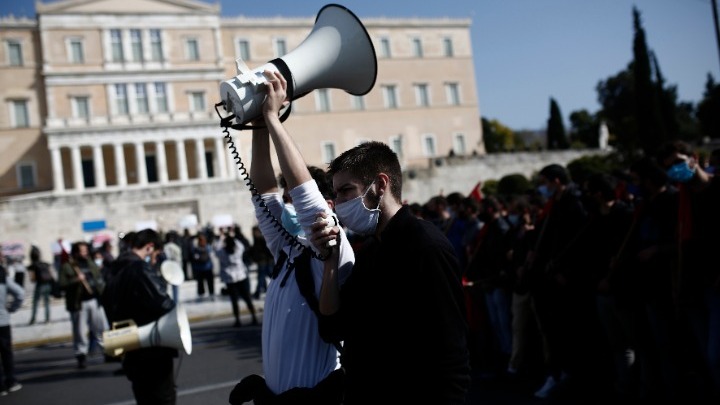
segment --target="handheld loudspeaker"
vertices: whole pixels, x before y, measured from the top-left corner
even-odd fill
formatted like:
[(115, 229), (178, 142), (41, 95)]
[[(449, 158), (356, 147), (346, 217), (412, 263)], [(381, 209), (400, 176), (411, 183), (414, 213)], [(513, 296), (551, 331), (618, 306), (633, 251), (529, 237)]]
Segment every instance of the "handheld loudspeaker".
[[(364, 26), (352, 12), (343, 6), (329, 3), (319, 11), (313, 29), (306, 39), (293, 51), (269, 62), (251, 71), (240, 58), (236, 61), (239, 75), (220, 84), (220, 94), (222, 102), (215, 106), (223, 105), (226, 112), (233, 113), (221, 120), (228, 123), (234, 120), (233, 128), (240, 129), (262, 114), (262, 106), (265, 96), (265, 70), (280, 72), (288, 83), (287, 98), (292, 101), (318, 88), (335, 88), (343, 90), (353, 95), (365, 95), (374, 87), (377, 74), (377, 64), (375, 52), (372, 42)], [(283, 116), (290, 112), (287, 106), (284, 111)]]
[(177, 305), (172, 310), (154, 322), (138, 327), (132, 319), (113, 323), (112, 329), (103, 332), (103, 342), (105, 355), (116, 357), (126, 352), (142, 348), (153, 347), (167, 347), (184, 350), (188, 355), (192, 353), (192, 339), (187, 315), (183, 306)]
[(184, 273), (180, 265), (176, 261), (170, 260), (164, 260), (161, 265), (160, 271), (164, 279), (170, 284), (175, 286), (179, 286), (183, 283), (185, 278)]

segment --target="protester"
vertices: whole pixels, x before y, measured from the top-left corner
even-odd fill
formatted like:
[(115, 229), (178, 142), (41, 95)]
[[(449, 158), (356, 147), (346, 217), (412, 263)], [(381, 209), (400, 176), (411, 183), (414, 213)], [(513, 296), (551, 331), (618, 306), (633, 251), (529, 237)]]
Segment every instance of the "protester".
[[(139, 327), (157, 320), (172, 310), (176, 304), (169, 294), (160, 274), (151, 268), (152, 257), (162, 251), (162, 239), (155, 230), (145, 229), (136, 233), (127, 252), (122, 253), (112, 264), (108, 283), (102, 298), (110, 322), (133, 320)], [(151, 346), (125, 352), (122, 360), (123, 370), (132, 384), (133, 394), (138, 405), (171, 405), (176, 403), (176, 389), (173, 359), (179, 356), (177, 349), (169, 347)]]
[(370, 237), (358, 252), (352, 273), (344, 285), (338, 284), (337, 249), (326, 247), (327, 240), (337, 240), (340, 228), (325, 229), (322, 223), (313, 227), (312, 242), (323, 255), (333, 255), (326, 263), (320, 301), (321, 329), (326, 340), (343, 340), (343, 367), (346, 372), (344, 404), (403, 403), (464, 404), (470, 378), (469, 356), (466, 339), (467, 329), (459, 263), (452, 245), (438, 227), (413, 215), (408, 206), (402, 204), (402, 171), (397, 155), (385, 144), (378, 142), (365, 142), (343, 153), (331, 162), (329, 169), (337, 196), (335, 209), (341, 223), (353, 232)]
[[(332, 203), (331, 188), (323, 171), (319, 169), (309, 170), (294, 142), (280, 121), (278, 114), (286, 97), (287, 83), (281, 74), (266, 72), (268, 94), (263, 105), (263, 121), (255, 120), (252, 141), (252, 163), (250, 174), (258, 193), (253, 198), (258, 225), (277, 264), (265, 298), (262, 334), (262, 346), (264, 379), (256, 375), (245, 377), (230, 394), (230, 404), (238, 404), (255, 399), (255, 403), (339, 404), (341, 397), (341, 371), (332, 372), (338, 368), (338, 352), (331, 340), (325, 341), (320, 337), (317, 315), (313, 308), (317, 306), (318, 293), (322, 279), (323, 263), (302, 235), (315, 221), (319, 212), (331, 213)], [(340, 238), (338, 251), (341, 283), (348, 274), (355, 258), (346, 238)], [(270, 150), (270, 139), (274, 145), (282, 174), (287, 186), (280, 195), (274, 173)], [(297, 216), (291, 215), (291, 207)], [(279, 220), (285, 227), (279, 226)]]
[(249, 271), (243, 260), (243, 256), (245, 252), (245, 246), (234, 235), (227, 232), (222, 234), (215, 243), (215, 253), (218, 259), (220, 270), (220, 280), (225, 283), (230, 299), (235, 320), (234, 327), (241, 327), (241, 322), (238, 301), (241, 297), (245, 302), (252, 317), (252, 325), (258, 325), (258, 321), (255, 309), (250, 293), (250, 280), (248, 276)]
[(31, 263), (27, 269), (31, 275), (31, 280), (35, 281), (35, 286), (33, 294), (32, 309), (29, 326), (35, 323), (38, 304), (42, 299), (44, 307), (45, 323), (50, 323), (50, 299), (55, 278), (54, 273), (50, 264), (41, 260), (41, 253), (39, 248), (33, 245), (30, 250), (30, 257)]
[(65, 292), (65, 299), (66, 309), (70, 314), (73, 336), (73, 346), (79, 369), (85, 369), (87, 356), (95, 351), (103, 352), (102, 335), (107, 326), (107, 320), (103, 309), (98, 300), (105, 287), (105, 281), (99, 269), (91, 258), (89, 245), (85, 242), (81, 241), (72, 244), (69, 261), (63, 265), (59, 275), (59, 285)]
[(20, 390), (23, 386), (16, 380), (14, 356), (12, 346), (12, 336), (10, 318), (10, 314), (17, 311), (21, 306), (24, 300), (25, 292), (23, 288), (8, 277), (7, 269), (2, 265), (2, 253), (0, 249), (0, 358), (2, 366), (0, 369), (0, 396), (8, 395), (9, 392), (14, 392)]

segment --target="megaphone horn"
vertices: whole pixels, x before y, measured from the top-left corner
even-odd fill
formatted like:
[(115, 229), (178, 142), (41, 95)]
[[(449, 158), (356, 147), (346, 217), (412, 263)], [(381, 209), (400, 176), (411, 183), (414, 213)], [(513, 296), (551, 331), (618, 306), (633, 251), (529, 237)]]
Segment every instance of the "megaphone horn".
[(171, 260), (164, 260), (161, 265), (161, 274), (166, 281), (170, 284), (175, 286), (179, 286), (183, 283), (185, 278), (184, 273), (179, 263), (175, 261)]
[(265, 79), (263, 72), (267, 70), (280, 72), (288, 83), (287, 94), (290, 102), (318, 88), (335, 88), (343, 90), (353, 95), (365, 95), (374, 87), (377, 74), (377, 60), (372, 42), (365, 28), (357, 16), (345, 7), (335, 4), (328, 4), (319, 11), (313, 29), (306, 39), (293, 51), (269, 62), (252, 71), (241, 60), (237, 61), (239, 75), (220, 84), (220, 95), (225, 111), (230, 113), (236, 123), (232, 128), (241, 127), (261, 115), (262, 111), (261, 107), (265, 97), (264, 87)]
[(113, 323), (113, 329), (103, 332), (103, 343), (105, 355), (116, 357), (126, 352), (148, 347), (166, 347), (184, 350), (188, 354), (192, 353), (192, 341), (190, 328), (186, 312), (182, 306), (176, 305), (172, 310), (154, 322), (139, 327), (131, 320)]

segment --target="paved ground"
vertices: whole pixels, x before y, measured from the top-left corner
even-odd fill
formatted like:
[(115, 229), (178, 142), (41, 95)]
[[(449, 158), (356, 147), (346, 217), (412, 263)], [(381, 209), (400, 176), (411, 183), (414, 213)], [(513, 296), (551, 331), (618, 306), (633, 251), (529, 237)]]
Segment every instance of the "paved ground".
[[(17, 349), (31, 347), (50, 343), (67, 342), (72, 341), (72, 332), (69, 314), (65, 308), (64, 299), (51, 299), (51, 314), (49, 323), (44, 323), (44, 308), (41, 301), (38, 305), (35, 324), (29, 326), (29, 321), (31, 317), (34, 282), (25, 282), (26, 296), (21, 309), (11, 315), (11, 327), (13, 343), (13, 347)], [(179, 299), (186, 311), (190, 322), (219, 317), (225, 317), (232, 314), (231, 304), (226, 296), (218, 295), (223, 285), (217, 277), (215, 281), (216, 298), (213, 302), (206, 297), (204, 301), (198, 301), (196, 291), (196, 280), (185, 281), (180, 288)], [(262, 314), (263, 300), (255, 300), (255, 308)], [(255, 279), (255, 274), (251, 272), (251, 291), (254, 291)], [(240, 302), (241, 311), (245, 310), (245, 304)]]

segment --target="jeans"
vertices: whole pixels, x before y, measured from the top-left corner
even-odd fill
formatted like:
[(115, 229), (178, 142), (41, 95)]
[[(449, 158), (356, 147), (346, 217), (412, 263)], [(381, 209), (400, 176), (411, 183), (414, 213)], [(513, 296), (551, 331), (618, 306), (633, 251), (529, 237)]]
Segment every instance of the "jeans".
[(82, 302), (81, 310), (70, 312), (73, 336), (73, 347), (76, 355), (85, 355), (94, 350), (103, 351), (102, 334), (106, 330), (107, 320), (104, 311), (96, 299), (90, 299)]

